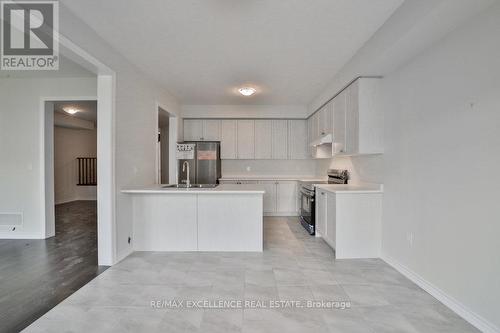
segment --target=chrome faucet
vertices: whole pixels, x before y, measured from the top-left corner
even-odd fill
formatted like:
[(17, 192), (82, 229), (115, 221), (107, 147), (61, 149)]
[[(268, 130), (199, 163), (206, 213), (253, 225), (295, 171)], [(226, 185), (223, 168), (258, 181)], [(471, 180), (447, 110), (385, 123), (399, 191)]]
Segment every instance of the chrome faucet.
[(188, 161), (184, 161), (183, 163), (182, 170), (184, 173), (186, 170), (186, 165), (187, 167), (187, 178), (185, 182), (187, 187), (190, 187), (190, 166)]

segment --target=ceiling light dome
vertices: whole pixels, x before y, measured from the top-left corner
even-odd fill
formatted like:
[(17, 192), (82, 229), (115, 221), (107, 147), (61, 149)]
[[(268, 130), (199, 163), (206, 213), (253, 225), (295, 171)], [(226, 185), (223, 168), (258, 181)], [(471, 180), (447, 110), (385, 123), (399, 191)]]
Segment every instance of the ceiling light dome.
[(243, 95), (244, 96), (250, 96), (256, 93), (256, 89), (252, 87), (243, 87), (239, 89), (238, 88), (239, 93)]
[(73, 115), (77, 113), (78, 112), (80, 111), (74, 108), (64, 108), (63, 110), (67, 113)]

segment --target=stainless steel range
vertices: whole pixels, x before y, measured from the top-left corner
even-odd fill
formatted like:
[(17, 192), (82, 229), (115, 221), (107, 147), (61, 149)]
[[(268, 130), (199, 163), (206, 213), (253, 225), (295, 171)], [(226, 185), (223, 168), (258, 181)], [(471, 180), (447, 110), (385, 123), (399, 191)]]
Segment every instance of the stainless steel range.
[(347, 170), (333, 169), (328, 169), (328, 181), (302, 181), (299, 183), (300, 187), (300, 197), (301, 201), (300, 216), (300, 221), (302, 225), (311, 235), (315, 235), (315, 189), (318, 184), (348, 184), (349, 175)]

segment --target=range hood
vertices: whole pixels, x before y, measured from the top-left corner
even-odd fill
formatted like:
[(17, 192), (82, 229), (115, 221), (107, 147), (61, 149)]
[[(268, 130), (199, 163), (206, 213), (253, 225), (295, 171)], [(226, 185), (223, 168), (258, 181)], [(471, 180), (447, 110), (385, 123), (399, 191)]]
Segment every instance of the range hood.
[(311, 146), (319, 146), (325, 144), (332, 144), (333, 142), (333, 136), (332, 134), (328, 134), (324, 136), (323, 136), (318, 139), (317, 139), (312, 142), (311, 141)]

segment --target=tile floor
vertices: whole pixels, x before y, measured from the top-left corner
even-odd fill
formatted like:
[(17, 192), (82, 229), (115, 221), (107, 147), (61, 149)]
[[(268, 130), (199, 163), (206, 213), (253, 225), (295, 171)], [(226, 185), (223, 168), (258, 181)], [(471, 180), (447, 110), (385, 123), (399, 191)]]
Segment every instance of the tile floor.
[[(26, 332), (260, 332), (343, 332), (478, 332), (473, 327), (381, 260), (333, 260), (333, 252), (322, 240), (309, 236), (298, 223), (296, 218), (265, 218), (265, 251), (261, 253), (157, 253), (137, 252), (97, 277), (29, 327)], [(182, 307), (162, 306), (161, 300), (207, 300), (215, 302), (221, 300), (246, 300), (254, 303), (247, 307), (227, 309), (197, 309)], [(344, 301), (351, 306), (344, 309), (320, 309), (291, 307), (269, 308), (272, 300), (280, 300), (308, 301)], [(151, 301), (160, 301), (159, 305), (152, 307)]]

